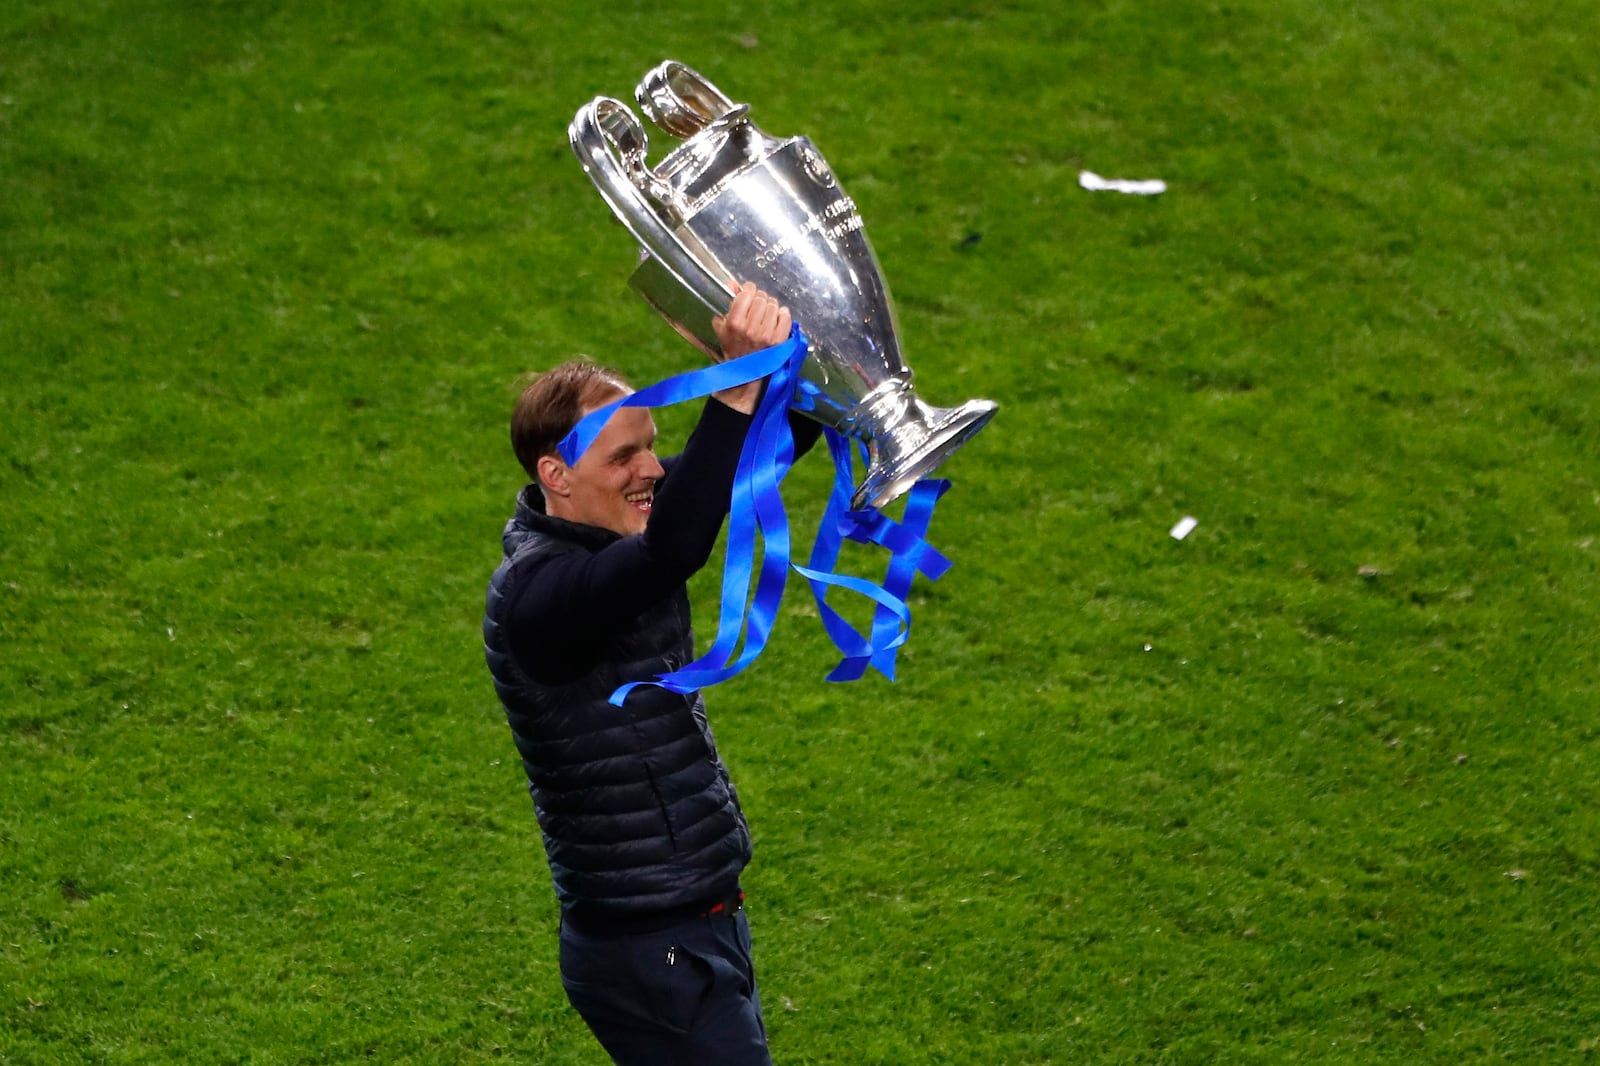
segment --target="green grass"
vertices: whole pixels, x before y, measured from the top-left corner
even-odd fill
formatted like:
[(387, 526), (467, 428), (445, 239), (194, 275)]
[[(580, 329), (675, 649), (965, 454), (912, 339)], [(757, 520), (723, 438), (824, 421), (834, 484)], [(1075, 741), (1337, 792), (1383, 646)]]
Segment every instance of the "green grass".
[[(797, 585), (772, 650), (710, 703), (758, 839), (748, 884), (772, 1045), (780, 1063), (1437, 1063), (1588, 1060), (1600, 1049), (1599, 748), (1600, 327), (1595, 320), (1600, 11), (1576, 2), (1123, 4), (905, 2), (547, 8), (488, 0), (377, 5), (16, 0), (0, 10), (0, 752), (0, 1063), (602, 1062), (558, 988), (553, 901), (523, 782), (478, 650), (481, 595), (519, 479), (504, 428), (517, 375), (586, 350), (651, 381), (695, 359), (622, 285), (632, 253), (564, 144), (571, 113), (596, 92), (619, 96), (664, 55), (700, 68), (776, 134), (809, 134), (859, 203), (898, 304), (906, 350), (930, 399), (997, 398), (1001, 417), (956, 459), (934, 534), (958, 567), (922, 591), (899, 683), (823, 684), (832, 657)], [(1156, 200), (1082, 192), (1078, 169), (1171, 183)], [(828, 472), (811, 460), (789, 489), (795, 511), (815, 517)], [(1201, 523), (1181, 544), (1166, 532), (1185, 513)], [(704, 629), (716, 575), (696, 584)], [(660, 417), (680, 437), (691, 411)]]

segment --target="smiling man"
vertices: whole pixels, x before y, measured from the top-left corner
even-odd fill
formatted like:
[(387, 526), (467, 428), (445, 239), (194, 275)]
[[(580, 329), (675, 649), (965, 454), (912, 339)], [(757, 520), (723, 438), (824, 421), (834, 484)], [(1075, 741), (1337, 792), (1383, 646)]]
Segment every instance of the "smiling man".
[[(655, 423), (645, 408), (619, 408), (575, 465), (563, 462), (557, 446), (582, 416), (632, 391), (618, 374), (592, 363), (574, 361), (539, 376), (521, 395), (511, 420), (514, 451), (531, 480), (503, 534), (504, 558), (489, 584), (484, 630), (487, 659), (528, 777), (561, 912), (560, 963), (566, 995), (616, 1062), (705, 1066), (770, 1063), (738, 877), (752, 855), (749, 830), (708, 725), (701, 696), (646, 685), (632, 691), (620, 709), (607, 701), (616, 687), (683, 667), (695, 654), (685, 582), (707, 562), (729, 507), (737, 460), (760, 396), (760, 382), (712, 394), (681, 456), (657, 460)], [(747, 284), (714, 326), (726, 359), (781, 343), (790, 334), (790, 312)], [(795, 421), (797, 452), (816, 442), (817, 428)]]

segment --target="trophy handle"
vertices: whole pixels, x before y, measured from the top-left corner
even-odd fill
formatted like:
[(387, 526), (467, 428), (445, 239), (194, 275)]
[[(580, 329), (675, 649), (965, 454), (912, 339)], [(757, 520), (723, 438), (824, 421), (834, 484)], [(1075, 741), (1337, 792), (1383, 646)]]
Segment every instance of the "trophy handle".
[(647, 165), (648, 136), (642, 125), (626, 106), (618, 101), (599, 97), (596, 101), (595, 116), (601, 133), (610, 150), (615, 153), (612, 160), (619, 163), (626, 177), (636, 189), (644, 190), (667, 210), (676, 216), (670, 184), (656, 175)]
[[(625, 103), (601, 95), (579, 109), (569, 128), (569, 141), (582, 166), (613, 213), (639, 243), (692, 295), (714, 314), (725, 314), (731, 303), (735, 282), (716, 278), (684, 244), (668, 223), (680, 221), (670, 185), (652, 172), (644, 160), (649, 141), (643, 127)], [(651, 194), (659, 208), (646, 199), (645, 192)]]
[(735, 111), (737, 106), (712, 83), (697, 72), (675, 60), (666, 60), (647, 73), (636, 88), (636, 98), (642, 110), (661, 129), (680, 138), (688, 138)]

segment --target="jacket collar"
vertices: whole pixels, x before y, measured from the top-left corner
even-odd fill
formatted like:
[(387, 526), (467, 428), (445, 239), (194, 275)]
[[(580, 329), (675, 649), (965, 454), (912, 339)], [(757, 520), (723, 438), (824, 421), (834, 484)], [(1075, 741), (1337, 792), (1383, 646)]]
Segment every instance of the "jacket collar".
[(599, 550), (621, 539), (621, 535), (612, 530), (550, 516), (545, 510), (543, 494), (535, 484), (529, 483), (518, 495), (513, 525), (580, 545), (591, 550)]

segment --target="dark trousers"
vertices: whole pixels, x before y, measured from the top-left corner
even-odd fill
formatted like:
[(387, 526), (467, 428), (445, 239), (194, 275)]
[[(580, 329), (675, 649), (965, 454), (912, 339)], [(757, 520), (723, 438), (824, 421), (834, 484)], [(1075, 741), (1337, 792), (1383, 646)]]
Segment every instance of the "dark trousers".
[(618, 1066), (771, 1066), (751, 953), (750, 931), (743, 910), (693, 917), (662, 931), (631, 935), (591, 935), (563, 923), (560, 941), (561, 974), (568, 998)]

